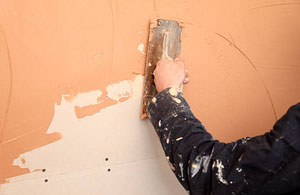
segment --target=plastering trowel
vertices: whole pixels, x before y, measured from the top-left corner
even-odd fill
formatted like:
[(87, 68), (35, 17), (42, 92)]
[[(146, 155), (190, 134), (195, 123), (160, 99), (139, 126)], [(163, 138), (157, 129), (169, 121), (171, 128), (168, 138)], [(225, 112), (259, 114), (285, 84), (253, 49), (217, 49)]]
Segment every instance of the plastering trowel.
[(150, 29), (148, 43), (147, 57), (145, 71), (145, 76), (144, 89), (142, 109), (141, 118), (144, 119), (148, 117), (147, 112), (147, 107), (152, 99), (157, 93), (154, 82), (153, 71), (155, 70), (157, 62), (161, 59), (174, 59), (180, 55), (181, 45), (181, 34), (182, 28), (179, 22), (172, 20), (155, 19), (150, 22)]

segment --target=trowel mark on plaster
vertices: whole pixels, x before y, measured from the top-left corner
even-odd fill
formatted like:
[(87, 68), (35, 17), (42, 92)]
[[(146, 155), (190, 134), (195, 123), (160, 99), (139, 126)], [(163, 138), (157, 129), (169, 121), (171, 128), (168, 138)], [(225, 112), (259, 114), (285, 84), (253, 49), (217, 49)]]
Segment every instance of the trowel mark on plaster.
[(297, 2), (293, 3), (280, 3), (274, 4), (264, 5), (256, 7), (251, 8), (251, 10), (259, 9), (264, 8), (273, 7), (277, 6), (281, 6), (296, 5), (300, 5), (300, 3), (295, 3)]
[(3, 140), (3, 136), (4, 130), (5, 129), (8, 117), (9, 110), (10, 106), (12, 92), (13, 84), (13, 73), (11, 59), (10, 53), (8, 47), (8, 43), (1, 26), (0, 27), (0, 36), (4, 37), (3, 38), (4, 44), (4, 49), (6, 52), (8, 60), (9, 74), (10, 78), (9, 87), (9, 91), (7, 103), (5, 110), (5, 114), (3, 122), (0, 133), (0, 142), (1, 144)]
[(300, 70), (300, 68), (296, 67), (279, 67), (265, 66), (258, 66), (256, 65), (257, 68), (268, 69), (283, 70)]
[(156, 4), (156, 0), (153, 0), (153, 5), (156, 16), (157, 17), (159, 17), (159, 13), (158, 13)]
[(113, 1), (115, 0), (109, 0), (110, 9), (111, 13), (112, 30), (112, 34), (111, 51), (111, 55), (110, 64), (108, 64), (109, 68), (108, 69), (108, 73), (107, 78), (105, 82), (105, 86), (108, 86), (108, 84), (110, 80), (112, 69), (113, 63), (114, 65), (114, 53), (115, 37), (116, 22), (115, 11), (114, 3)]
[(268, 89), (264, 80), (260, 74), (259, 73), (255, 65), (254, 64), (246, 54), (238, 47), (237, 47), (235, 43), (229, 40), (229, 39), (222, 35), (218, 33), (214, 33), (217, 35), (222, 38), (229, 43), (243, 55), (254, 69), (257, 74), (262, 82), (268, 96), (271, 104), (274, 116), (275, 121), (277, 121), (278, 118), (276, 112), (273, 100), (272, 99), (269, 89)]

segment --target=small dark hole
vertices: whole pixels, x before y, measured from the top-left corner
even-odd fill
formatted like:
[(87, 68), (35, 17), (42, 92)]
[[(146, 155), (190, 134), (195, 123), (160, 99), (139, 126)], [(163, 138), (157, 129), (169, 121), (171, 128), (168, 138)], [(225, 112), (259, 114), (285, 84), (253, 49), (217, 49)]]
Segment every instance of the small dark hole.
[(42, 172), (46, 172), (46, 169), (42, 169)]
[(112, 170), (110, 169), (106, 170), (109, 172)]
[(43, 180), (46, 182), (48, 182), (48, 179)]
[(110, 158), (105, 158), (105, 161), (108, 161), (109, 159)]

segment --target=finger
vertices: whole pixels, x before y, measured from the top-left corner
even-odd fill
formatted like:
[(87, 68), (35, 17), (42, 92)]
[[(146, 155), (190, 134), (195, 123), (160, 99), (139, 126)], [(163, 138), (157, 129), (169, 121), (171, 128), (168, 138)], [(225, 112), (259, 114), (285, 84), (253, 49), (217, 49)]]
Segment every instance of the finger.
[(185, 70), (185, 76), (188, 77), (189, 76), (189, 72), (186, 68)]

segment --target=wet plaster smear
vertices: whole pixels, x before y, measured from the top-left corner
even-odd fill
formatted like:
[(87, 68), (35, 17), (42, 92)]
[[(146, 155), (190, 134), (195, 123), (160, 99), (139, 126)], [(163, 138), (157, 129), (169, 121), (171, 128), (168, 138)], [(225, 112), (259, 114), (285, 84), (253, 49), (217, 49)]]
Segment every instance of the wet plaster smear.
[(243, 137), (261, 134), (270, 129), (277, 118), (283, 115), (287, 108), (300, 101), (300, 4), (297, 0), (212, 1), (192, 0), (188, 1), (176, 0), (129, 0), (125, 1), (117, 0), (75, 0), (71, 1), (59, 0), (29, 1), (1, 0), (0, 5), (0, 195), (40, 194), (184, 194), (185, 192), (171, 173), (150, 123), (139, 119), (149, 20), (158, 17), (183, 21), (182, 48), (182, 55), (186, 60), (186, 65), (190, 72), (190, 84), (184, 88), (184, 94), (196, 115), (206, 126), (216, 139), (227, 142)]

